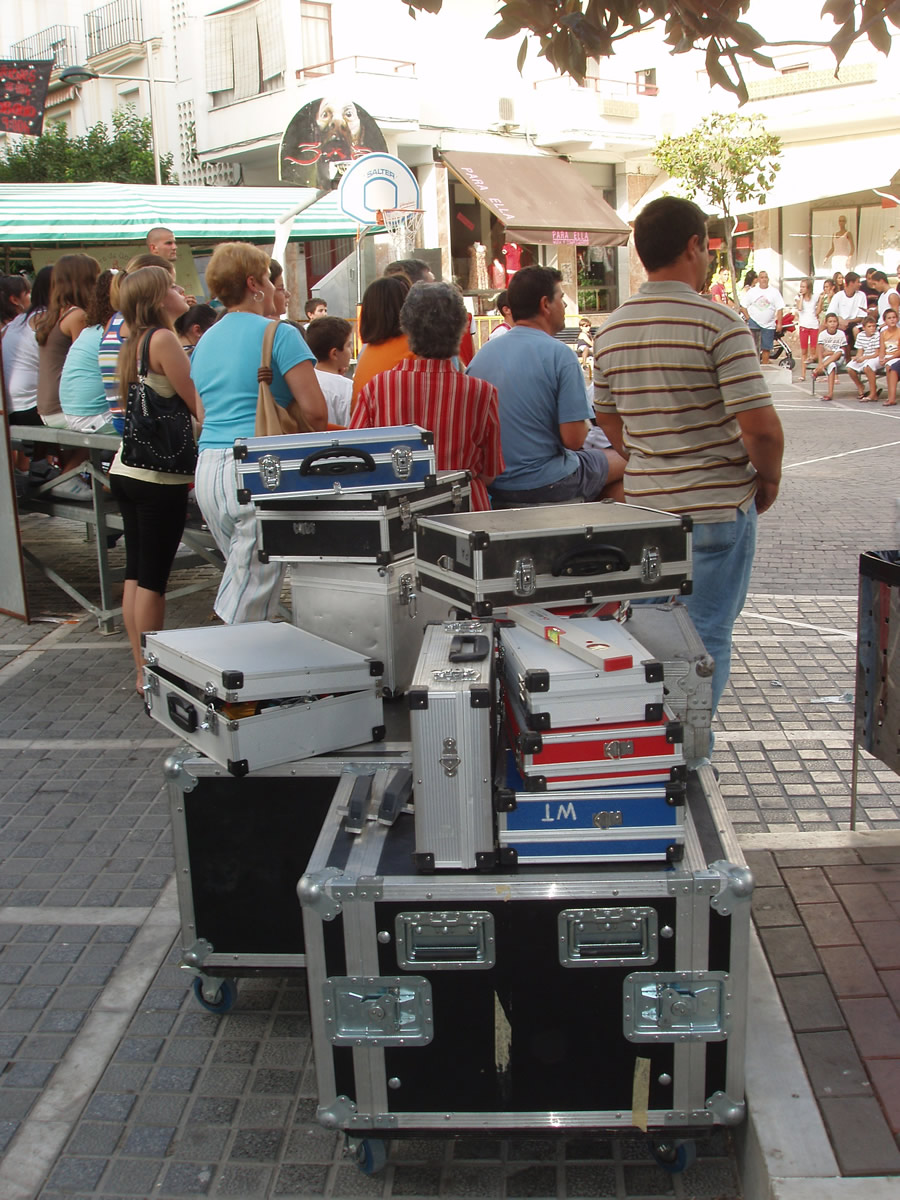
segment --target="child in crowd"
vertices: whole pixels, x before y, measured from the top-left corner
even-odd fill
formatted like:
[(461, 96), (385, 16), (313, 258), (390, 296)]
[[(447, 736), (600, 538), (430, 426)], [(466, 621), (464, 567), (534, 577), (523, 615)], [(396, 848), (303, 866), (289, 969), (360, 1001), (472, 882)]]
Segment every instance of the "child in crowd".
[(352, 328), (349, 322), (341, 318), (324, 316), (311, 321), (305, 331), (306, 341), (316, 358), (316, 376), (326, 401), (329, 423), (341, 427), (349, 426), (352, 383), (345, 375), (352, 355)]
[[(879, 356), (880, 337), (877, 331), (877, 319), (873, 316), (867, 316), (863, 323), (863, 331), (857, 335), (854, 358), (848, 363), (848, 372), (857, 389), (859, 402), (873, 401), (877, 400), (876, 383), (876, 372), (881, 364)], [(869, 393), (867, 397), (859, 375), (864, 372), (869, 386)]]
[(587, 367), (588, 360), (593, 354), (594, 337), (591, 322), (586, 316), (579, 320), (579, 332), (576, 347), (576, 352), (583, 369)]
[(305, 301), (304, 308), (307, 323), (315, 319), (323, 317), (327, 315), (327, 302), (320, 297), (310, 297)]
[(806, 277), (799, 280), (797, 304), (799, 339), (801, 354), (801, 381), (806, 381), (807, 361), (815, 361), (819, 327), (819, 320), (816, 314), (816, 302), (813, 296), (811, 279)]
[(898, 380), (900, 373), (900, 316), (894, 308), (887, 308), (883, 314), (884, 325), (881, 332), (879, 354), (881, 361), (885, 365), (888, 390), (888, 398), (882, 402), (886, 406), (896, 406), (896, 396)]
[(828, 393), (820, 398), (824, 400), (832, 400), (838, 362), (843, 358), (847, 345), (846, 334), (838, 328), (838, 319), (836, 314), (827, 314), (825, 321), (825, 329), (819, 335), (817, 346), (818, 365), (813, 371), (813, 377), (817, 378), (824, 374), (828, 376)]

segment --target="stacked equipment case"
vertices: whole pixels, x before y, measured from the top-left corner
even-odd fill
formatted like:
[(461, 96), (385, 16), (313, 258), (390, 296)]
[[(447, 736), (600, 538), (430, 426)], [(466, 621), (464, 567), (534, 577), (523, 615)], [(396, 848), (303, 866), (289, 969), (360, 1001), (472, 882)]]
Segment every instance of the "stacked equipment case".
[(370, 821), (358, 836), (345, 832), (341, 801), (334, 801), (300, 886), (321, 1122), (360, 1140), (378, 1140), (416, 1131), (638, 1129), (667, 1132), (738, 1123), (743, 1117), (743, 1062), (752, 879), (733, 837), (711, 767), (703, 767), (690, 777), (684, 860), (670, 866), (522, 867), (511, 873), (448, 872), (424, 878), (410, 869), (415, 836), (412, 819), (403, 815), (391, 826)]

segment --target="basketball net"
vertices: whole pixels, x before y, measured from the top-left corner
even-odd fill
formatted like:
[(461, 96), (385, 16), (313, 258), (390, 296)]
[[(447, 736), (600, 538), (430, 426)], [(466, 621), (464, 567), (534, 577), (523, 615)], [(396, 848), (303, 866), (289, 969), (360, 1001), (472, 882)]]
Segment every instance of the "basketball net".
[(386, 229), (389, 233), (393, 259), (401, 259), (409, 257), (416, 246), (419, 232), (421, 227), (424, 210), (408, 208), (376, 210), (376, 223)]

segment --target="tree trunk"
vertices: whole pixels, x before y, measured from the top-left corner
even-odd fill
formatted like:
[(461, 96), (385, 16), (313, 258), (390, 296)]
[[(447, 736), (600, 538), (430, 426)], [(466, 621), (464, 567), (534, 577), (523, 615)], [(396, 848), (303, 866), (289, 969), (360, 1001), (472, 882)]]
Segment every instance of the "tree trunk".
[(732, 218), (726, 209), (723, 214), (726, 251), (726, 255), (733, 301), (739, 310), (740, 302), (738, 297), (736, 273), (733, 252), (733, 236), (738, 223), (737, 218)]

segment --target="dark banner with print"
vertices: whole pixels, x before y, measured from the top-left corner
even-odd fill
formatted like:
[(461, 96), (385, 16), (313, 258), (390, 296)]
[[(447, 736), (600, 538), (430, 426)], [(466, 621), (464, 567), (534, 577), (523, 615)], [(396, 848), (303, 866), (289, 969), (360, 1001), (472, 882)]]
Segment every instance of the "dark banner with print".
[(51, 72), (54, 64), (52, 60), (0, 60), (0, 129), (19, 134), (40, 135), (42, 131), (45, 105)]

